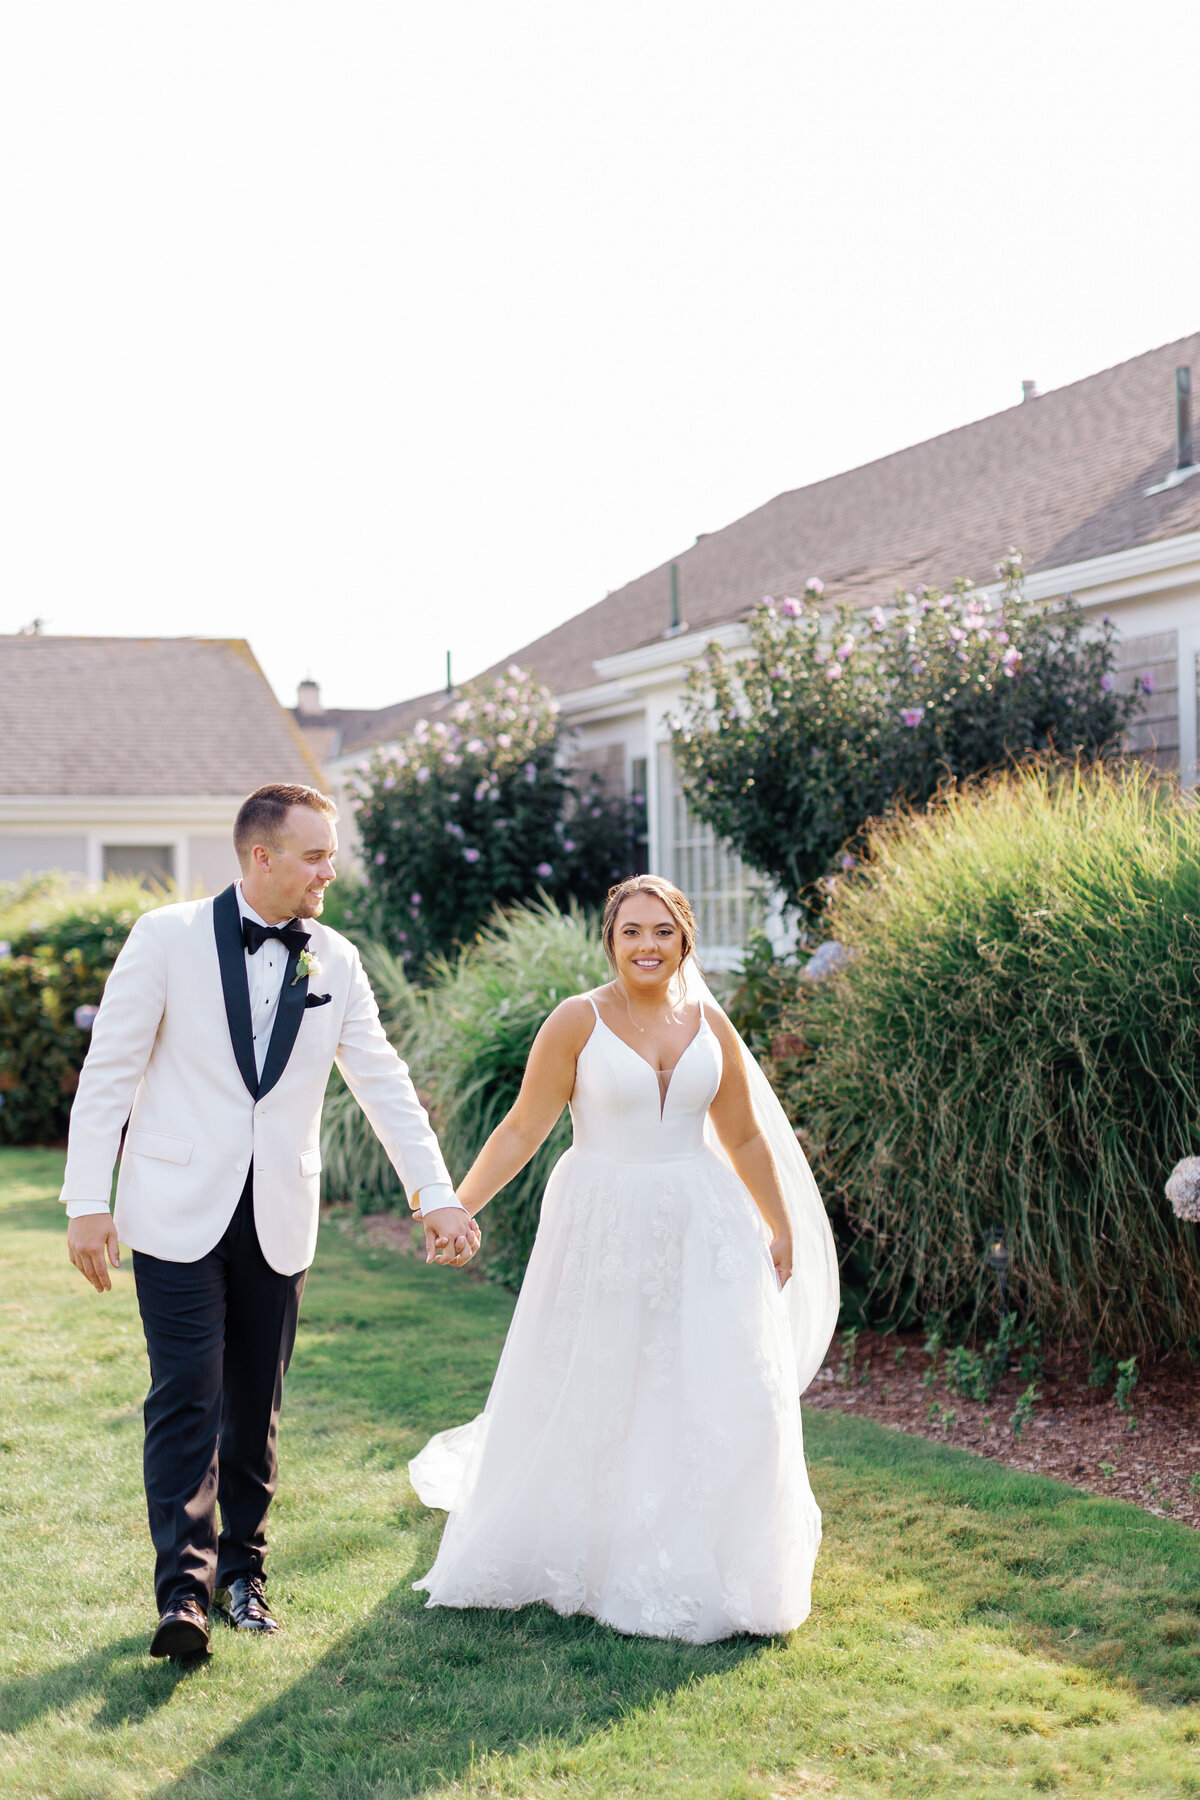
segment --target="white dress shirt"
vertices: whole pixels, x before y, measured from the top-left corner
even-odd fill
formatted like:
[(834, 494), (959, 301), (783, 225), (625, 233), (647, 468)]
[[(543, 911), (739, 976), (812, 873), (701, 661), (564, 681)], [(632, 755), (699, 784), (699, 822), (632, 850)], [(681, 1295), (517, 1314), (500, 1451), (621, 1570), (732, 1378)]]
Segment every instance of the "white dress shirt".
[[(279, 938), (267, 938), (253, 955), (246, 949), (244, 953), (247, 974), (256, 1067), (257, 1074), (261, 1077), (277, 1013), (287, 962), (287, 948)], [(239, 912), (243, 920), (248, 918), (265, 927), (266, 923), (246, 901), (240, 880), (235, 887)], [(302, 929), (298, 921), (289, 921), (285, 929), (294, 924)]]

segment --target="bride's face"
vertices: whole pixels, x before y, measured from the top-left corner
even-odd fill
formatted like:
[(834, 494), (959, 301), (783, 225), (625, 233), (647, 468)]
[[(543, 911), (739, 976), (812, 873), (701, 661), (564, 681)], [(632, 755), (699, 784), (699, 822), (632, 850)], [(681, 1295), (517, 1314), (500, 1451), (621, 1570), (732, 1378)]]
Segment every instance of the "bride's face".
[(622, 903), (615, 922), (613, 945), (618, 977), (628, 993), (650, 996), (667, 987), (682, 962), (682, 940), (680, 928), (663, 902), (653, 893), (635, 893)]

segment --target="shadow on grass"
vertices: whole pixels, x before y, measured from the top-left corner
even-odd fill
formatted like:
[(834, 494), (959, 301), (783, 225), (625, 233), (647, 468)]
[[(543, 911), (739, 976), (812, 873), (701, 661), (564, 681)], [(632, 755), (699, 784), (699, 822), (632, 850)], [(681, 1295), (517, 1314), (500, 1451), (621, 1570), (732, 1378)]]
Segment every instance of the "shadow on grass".
[(929, 1594), (950, 1598), (958, 1623), (1011, 1628), (1054, 1660), (1078, 1663), (1166, 1708), (1200, 1701), (1200, 1532), (1118, 1500), (1092, 1496), (1050, 1478), (1006, 1467), (990, 1459), (832, 1411), (805, 1416), (806, 1445), (815, 1486), (826, 1513), (827, 1548), (835, 1550), (843, 1518), (850, 1518), (870, 1575), (884, 1593), (894, 1580), (918, 1580)]
[(68, 1709), (79, 1700), (96, 1695), (102, 1704), (92, 1723), (95, 1729), (110, 1729), (138, 1723), (169, 1702), (179, 1683), (205, 1673), (205, 1662), (149, 1662), (146, 1655), (147, 1636), (127, 1636), (92, 1651), (76, 1661), (31, 1675), (6, 1679), (0, 1685), (0, 1734), (14, 1735), (46, 1713)]
[(421, 1559), (364, 1624), (343, 1637), (303, 1679), (248, 1719), (176, 1780), (156, 1791), (155, 1800), (212, 1800), (212, 1796), (254, 1796), (254, 1800), (366, 1800), (366, 1796), (417, 1796), (461, 1776), (485, 1753), (507, 1754), (543, 1740), (574, 1746), (623, 1714), (709, 1675), (726, 1671), (761, 1652), (765, 1640), (741, 1638), (702, 1648), (664, 1640), (626, 1638), (586, 1618), (562, 1618), (545, 1607), (531, 1607), (512, 1614), (485, 1610), (425, 1609), (410, 1583), (431, 1561), (431, 1554)]

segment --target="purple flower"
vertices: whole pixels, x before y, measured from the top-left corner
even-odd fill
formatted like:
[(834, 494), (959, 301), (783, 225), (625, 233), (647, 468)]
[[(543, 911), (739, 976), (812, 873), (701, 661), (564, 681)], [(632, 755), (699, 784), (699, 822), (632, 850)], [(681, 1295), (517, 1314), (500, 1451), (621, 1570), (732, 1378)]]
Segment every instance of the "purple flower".
[(850, 657), (854, 650), (855, 646), (855, 639), (851, 636), (847, 636), (837, 648), (836, 654), (839, 659), (844, 661)]
[(1143, 692), (1148, 695), (1153, 694), (1156, 688), (1156, 682), (1153, 672), (1148, 670), (1140, 677), (1140, 685)]
[(877, 606), (871, 610), (870, 618), (871, 626), (874, 631), (880, 631), (884, 629), (886, 622), (885, 615), (881, 607)]
[(399, 942), (407, 942), (407, 933), (401, 930), (395, 934)]
[(469, 864), (473, 864), (479, 861), (481, 853), (478, 848), (470, 847), (465, 847), (462, 852), (463, 857)]
[(563, 842), (563, 850), (568, 853), (573, 852), (576, 848), (576, 843), (572, 840), (566, 838)]
[(854, 869), (856, 860), (852, 854), (847, 853), (842, 856), (840, 865), (844, 873)]
[(912, 728), (919, 726), (925, 714), (925, 707), (912, 707), (903, 709), (900, 714), (901, 721), (905, 727)]
[(813, 576), (808, 579), (805, 585), (805, 589), (806, 593), (816, 596), (822, 595), (825, 591), (824, 582), (818, 577)]
[(99, 1010), (97, 1005), (80, 1005), (74, 1011), (73, 1016), (76, 1027), (84, 1031), (90, 1031)]
[(782, 611), (785, 617), (794, 618), (801, 616), (803, 609), (801, 603), (791, 597), (786, 597), (782, 603)]
[(831, 660), (825, 663), (824, 671), (825, 677), (830, 680), (840, 678), (842, 671), (841, 663), (836, 660)]
[(384, 778), (382, 785), (385, 790), (391, 790), (395, 785), (395, 779), (394, 775), (390, 774)]
[(524, 778), (527, 783), (531, 785), (535, 783), (537, 779), (537, 769), (535, 764), (531, 762), (524, 765)]
[(535, 872), (539, 878), (545, 879), (550, 877), (553, 872), (552, 866), (547, 862), (541, 862), (536, 867)]
[(1114, 687), (1114, 678), (1111, 673), (1105, 672), (1100, 679), (1100, 688), (1102, 692), (1107, 693), (1111, 692)]
[(422, 784), (428, 781), (430, 777), (430, 769), (426, 766), (420, 766), (417, 771), (417, 781)]
[(419, 907), (422, 902), (422, 897), (419, 892), (415, 891), (410, 894), (410, 904), (414, 907)]
[(770, 678), (774, 680), (782, 680), (786, 679), (786, 669), (781, 666), (776, 666), (770, 670)]
[(1007, 672), (1011, 674), (1020, 660), (1022, 655), (1021, 651), (1015, 646), (1010, 646), (1004, 651), (1001, 661)]
[(383, 865), (386, 861), (386, 854), (382, 850), (377, 852), (374, 859), (376, 865)]

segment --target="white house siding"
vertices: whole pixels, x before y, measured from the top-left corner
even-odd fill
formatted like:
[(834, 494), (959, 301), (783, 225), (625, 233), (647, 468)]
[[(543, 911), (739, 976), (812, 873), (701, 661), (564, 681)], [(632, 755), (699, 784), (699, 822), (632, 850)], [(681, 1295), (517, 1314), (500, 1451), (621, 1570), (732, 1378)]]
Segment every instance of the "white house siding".
[(233, 845), (231, 820), (230, 829), (226, 834), (210, 835), (191, 834), (188, 839), (188, 852), (192, 889), (207, 894), (217, 894), (240, 874), (239, 867)]
[(216, 892), (234, 878), (238, 869), (232, 847), (232, 828), (242, 796), (131, 797), (127, 796), (0, 796), (0, 880), (18, 880), (28, 875), (58, 871), (97, 883), (110, 873), (131, 874), (150, 880), (166, 871), (184, 895)]
[(88, 865), (88, 843), (85, 834), (38, 834), (16, 830), (7, 833), (0, 827), (0, 882), (18, 882), (30, 876), (54, 869), (85, 879)]

